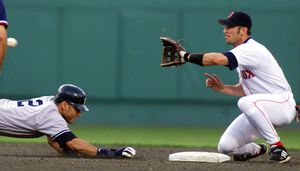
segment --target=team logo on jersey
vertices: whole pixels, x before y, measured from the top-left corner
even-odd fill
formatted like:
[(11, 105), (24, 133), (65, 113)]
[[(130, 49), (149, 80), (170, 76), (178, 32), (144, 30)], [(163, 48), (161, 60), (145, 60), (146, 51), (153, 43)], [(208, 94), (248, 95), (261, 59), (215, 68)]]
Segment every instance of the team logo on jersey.
[(255, 73), (254, 75), (250, 70), (246, 69), (247, 70), (242, 70), (241, 73), (241, 75), (243, 79), (247, 79), (255, 77)]

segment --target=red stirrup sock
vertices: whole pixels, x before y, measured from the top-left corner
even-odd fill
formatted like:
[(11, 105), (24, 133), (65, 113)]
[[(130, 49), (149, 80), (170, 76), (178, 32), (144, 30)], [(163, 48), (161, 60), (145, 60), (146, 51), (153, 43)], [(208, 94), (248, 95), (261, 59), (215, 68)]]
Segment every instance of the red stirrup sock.
[(270, 146), (276, 145), (274, 146), (284, 146), (282, 142), (280, 141), (279, 141), (275, 143)]

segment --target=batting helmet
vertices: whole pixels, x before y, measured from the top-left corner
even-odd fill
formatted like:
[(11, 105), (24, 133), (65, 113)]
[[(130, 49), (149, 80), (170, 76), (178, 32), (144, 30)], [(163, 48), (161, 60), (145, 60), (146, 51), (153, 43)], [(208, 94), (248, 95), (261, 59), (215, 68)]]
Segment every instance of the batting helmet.
[(64, 101), (68, 102), (70, 104), (77, 109), (81, 111), (89, 111), (89, 110), (86, 105), (85, 107), (86, 96), (85, 92), (80, 88), (74, 85), (70, 84), (64, 84), (60, 86), (54, 98), (54, 102), (57, 104)]

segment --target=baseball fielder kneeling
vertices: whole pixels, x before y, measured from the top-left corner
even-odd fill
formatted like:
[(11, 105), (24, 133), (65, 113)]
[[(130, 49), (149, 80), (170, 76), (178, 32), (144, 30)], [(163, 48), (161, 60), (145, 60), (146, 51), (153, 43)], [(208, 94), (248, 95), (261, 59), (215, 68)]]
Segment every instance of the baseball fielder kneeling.
[(291, 88), (280, 66), (270, 51), (264, 46), (255, 40), (251, 35), (252, 22), (249, 15), (240, 11), (235, 11), (230, 13), (227, 18), (218, 20), (219, 23), (224, 26), (223, 32), (227, 44), (231, 45), (235, 48), (223, 53), (208, 52), (202, 53), (188, 53), (180, 43), (167, 37), (161, 37), (160, 39), (163, 43), (163, 58), (161, 67), (178, 66), (187, 63), (193, 63), (202, 66), (225, 66), (232, 70), (236, 70), (239, 77), (239, 83), (232, 85), (226, 85), (217, 75), (205, 73), (206, 79), (206, 86), (217, 92), (233, 96), (239, 96), (238, 107), (241, 113), (230, 125), (223, 134), (218, 145), (218, 150), (220, 153), (233, 155), (233, 159), (239, 161), (245, 161), (266, 154), (268, 146), (265, 144), (256, 144), (255, 141), (259, 138), (264, 138), (269, 147), (270, 160), (281, 163), (288, 162), (291, 158), (288, 152), (278, 134), (276, 128), (287, 125), (295, 118), (296, 112), (295, 108), (296, 104)]

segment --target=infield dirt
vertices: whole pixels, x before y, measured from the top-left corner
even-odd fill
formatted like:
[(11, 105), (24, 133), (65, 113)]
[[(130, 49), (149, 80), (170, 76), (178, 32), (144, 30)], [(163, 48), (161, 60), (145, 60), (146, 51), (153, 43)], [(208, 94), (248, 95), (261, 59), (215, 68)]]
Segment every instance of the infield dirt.
[(137, 150), (137, 154), (135, 158), (131, 159), (95, 159), (89, 158), (67, 157), (61, 156), (46, 144), (14, 143), (0, 143), (0, 170), (13, 171), (23, 170), (38, 171), (44, 170), (47, 171), (69, 170), (74, 171), (91, 171), (95, 170), (116, 171), (121, 171), (125, 170), (132, 171), (178, 171), (209, 170), (226, 170), (230, 171), (237, 170), (244, 170), (242, 171), (251, 170), (251, 171), (258, 170), (265, 170), (263, 171), (272, 170), (282, 170), (286, 171), (293, 170), (300, 170), (300, 151), (289, 151), (292, 158), (291, 162), (283, 164), (273, 163), (268, 160), (268, 154), (246, 162), (236, 162), (232, 161), (224, 163), (208, 163), (186, 162), (172, 162), (168, 161), (168, 155), (175, 152), (188, 151), (203, 151), (216, 152), (215, 149), (180, 148), (170, 147), (135, 147)]

